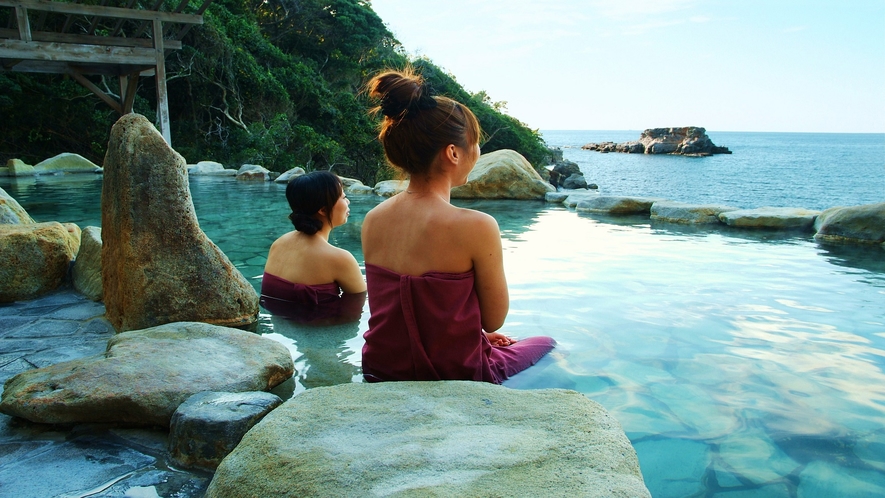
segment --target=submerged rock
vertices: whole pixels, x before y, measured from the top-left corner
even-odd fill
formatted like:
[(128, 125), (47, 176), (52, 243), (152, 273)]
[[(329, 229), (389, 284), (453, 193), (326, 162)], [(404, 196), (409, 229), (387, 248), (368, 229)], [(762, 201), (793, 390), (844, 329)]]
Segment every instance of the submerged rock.
[(7, 224), (31, 224), (35, 222), (23, 207), (12, 197), (4, 190), (0, 187), (0, 225)]
[(657, 201), (650, 207), (650, 218), (653, 220), (675, 223), (692, 224), (708, 224), (712, 223), (716, 224), (720, 223), (719, 215), (724, 212), (733, 211), (738, 209), (734, 207), (721, 205), (694, 205), (671, 201)]
[(40, 423), (70, 424), (91, 422), (167, 426), (179, 405), (195, 393), (206, 391), (225, 391), (236, 392), (268, 390), (292, 376), (294, 367), (289, 351), (280, 343), (246, 331), (194, 322), (183, 322), (118, 334), (109, 340), (106, 353), (23, 372), (7, 381), (0, 402), (0, 412)]
[(649, 215), (651, 207), (654, 203), (665, 199), (638, 197), (628, 197), (591, 195), (579, 202), (575, 207), (577, 212), (582, 212), (602, 214), (623, 215), (644, 214)]
[(70, 223), (46, 222), (48, 223), (0, 224), (0, 303), (32, 299), (57, 289), (65, 280), (70, 264), (79, 250), (81, 230), (77, 225)]
[(201, 161), (194, 165), (187, 165), (187, 172), (192, 175), (215, 176), (236, 176), (239, 170), (235, 169), (225, 169), (222, 164), (214, 161)]
[(515, 496), (650, 497), (644, 484), (635, 451), (616, 420), (599, 405), (574, 391), (554, 390), (521, 391), (479, 382), (446, 381), (442, 382), (395, 382), (375, 384), (349, 384), (307, 390), (278, 407), (247, 433), (236, 449), (221, 462), (206, 493), (209, 498), (252, 496)]
[(754, 209), (746, 209), (724, 212), (719, 215), (719, 220), (730, 226), (748, 228), (788, 229), (811, 230), (815, 219), (821, 212), (799, 208), (779, 207), (763, 207)]
[(220, 392), (203, 392), (193, 395), (180, 405), (174, 413), (170, 424), (169, 453), (175, 463), (180, 466), (214, 471), (223, 458), (235, 448), (245, 433), (263, 418), (269, 412), (280, 405), (282, 401), (278, 396), (267, 392), (256, 391), (240, 393)]
[(451, 188), (451, 197), (457, 199), (506, 199), (529, 200), (544, 200), (546, 192), (555, 191), (555, 187), (542, 179), (540, 175), (525, 158), (516, 151), (504, 149), (482, 155), (469, 175), (467, 184)]
[(815, 239), (822, 242), (831, 243), (846, 243), (879, 244), (885, 243), (885, 203), (879, 203), (849, 207), (836, 207), (825, 210), (817, 218), (814, 225), (817, 231)]
[(128, 114), (119, 119), (112, 129), (105, 163), (106, 169), (102, 193), (102, 255), (103, 291), (108, 319), (118, 331), (136, 330), (172, 322), (198, 321), (227, 326), (241, 326), (253, 323), (258, 315), (258, 295), (252, 286), (226, 256), (200, 229), (190, 194), (184, 159), (169, 147), (150, 121), (137, 114)]
[(81, 243), (73, 266), (71, 275), (74, 288), (79, 292), (94, 301), (100, 301), (102, 297), (103, 286), (101, 270), (101, 253), (102, 249), (101, 232), (100, 227), (90, 226), (82, 230), (81, 237)]

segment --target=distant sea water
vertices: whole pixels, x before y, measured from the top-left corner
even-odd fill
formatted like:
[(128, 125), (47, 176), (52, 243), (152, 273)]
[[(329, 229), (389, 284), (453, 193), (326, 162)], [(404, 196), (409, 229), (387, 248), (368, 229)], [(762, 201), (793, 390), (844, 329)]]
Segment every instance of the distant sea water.
[(694, 204), (723, 204), (741, 208), (751, 208), (767, 206), (803, 208), (821, 210), (832, 207), (885, 202), (885, 134), (737, 132), (717, 132), (708, 130), (707, 134), (716, 145), (728, 147), (733, 153), (700, 158), (665, 155), (602, 153), (580, 149), (587, 143), (610, 141), (619, 143), (638, 139), (642, 131), (542, 130), (542, 135), (549, 146), (562, 148), (564, 158), (578, 163), (588, 182), (597, 184), (601, 193), (607, 195), (659, 197)]

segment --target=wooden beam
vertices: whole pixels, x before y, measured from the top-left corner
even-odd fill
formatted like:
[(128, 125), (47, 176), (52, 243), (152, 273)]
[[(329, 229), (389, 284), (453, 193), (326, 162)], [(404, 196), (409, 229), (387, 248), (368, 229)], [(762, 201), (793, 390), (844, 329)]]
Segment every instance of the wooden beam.
[[(0, 71), (10, 71), (28, 73), (55, 74), (68, 74), (68, 63), (61, 61), (39, 61), (16, 59), (0, 59)], [(126, 74), (143, 72), (142, 76), (150, 77), (154, 75), (154, 69), (153, 62), (149, 65), (109, 64), (93, 64), (81, 62), (76, 62), (77, 70), (83, 75), (104, 75), (117, 77)]]
[(90, 45), (77, 45), (36, 41), (28, 42), (17, 40), (0, 40), (0, 58), (54, 61), (60, 61), (76, 63), (142, 65), (155, 65), (156, 57), (155, 50), (137, 47), (121, 47)]
[(67, 14), (74, 14), (91, 16), (96, 15), (101, 17), (131, 19), (151, 21), (156, 20), (175, 23), (192, 24), (203, 24), (202, 16), (198, 15), (136, 9), (130, 9), (115, 7), (98, 6), (58, 2), (43, 0), (0, 0), (0, 7), (22, 7), (28, 10), (43, 11)]
[(127, 114), (132, 112), (138, 84), (139, 74), (140, 73), (136, 72), (128, 75), (123, 75), (119, 76), (120, 82), (122, 106), (123, 114)]
[(32, 40), (30, 26), (26, 8), (19, 6), (15, 6), (16, 17), (17, 19), (19, 39), (25, 42), (29, 42)]
[[(152, 39), (148, 38), (132, 38), (101, 36), (93, 36), (65, 33), (59, 33), (44, 31), (33, 31), (30, 38), (34, 41), (54, 42), (87, 45), (97, 45), (108, 46), (153, 48), (154, 44)], [(14, 39), (18, 38), (18, 31), (11, 29), (0, 28), (0, 38)], [(182, 45), (180, 41), (176, 40), (164, 40), (164, 47), (168, 50), (176, 50), (181, 49)]]
[(168, 98), (166, 82), (165, 63), (165, 52), (163, 44), (163, 26), (161, 20), (155, 19), (153, 22), (153, 30), (155, 46), (156, 66), (156, 72), (155, 76), (157, 91), (157, 109), (158, 119), (160, 126), (160, 131), (169, 146), (172, 147), (168, 103)]
[(68, 73), (69, 74), (82, 85), (90, 90), (102, 100), (116, 110), (119, 114), (123, 114), (122, 108), (119, 102), (118, 102), (110, 96), (105, 93), (84, 76), (75, 69), (71, 67)]

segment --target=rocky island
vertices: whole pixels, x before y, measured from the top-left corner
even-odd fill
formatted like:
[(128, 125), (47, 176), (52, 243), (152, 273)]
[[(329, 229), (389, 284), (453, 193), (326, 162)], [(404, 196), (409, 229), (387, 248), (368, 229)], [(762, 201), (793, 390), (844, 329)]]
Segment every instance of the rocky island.
[(585, 144), (581, 149), (592, 150), (604, 153), (615, 152), (641, 154), (670, 154), (697, 157), (709, 156), (715, 154), (732, 154), (727, 147), (716, 146), (707, 135), (704, 127), (682, 127), (680, 128), (659, 128), (647, 129), (643, 131), (638, 141), (631, 141), (622, 143), (606, 142)]

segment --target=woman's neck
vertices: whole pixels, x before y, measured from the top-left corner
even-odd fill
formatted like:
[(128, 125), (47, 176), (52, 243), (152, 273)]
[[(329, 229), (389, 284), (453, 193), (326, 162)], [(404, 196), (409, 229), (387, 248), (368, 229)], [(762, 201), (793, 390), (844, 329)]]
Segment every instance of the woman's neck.
[(450, 202), (451, 179), (443, 175), (437, 175), (433, 177), (423, 176), (412, 176), (409, 181), (409, 185), (405, 192), (408, 196), (413, 196), (432, 195), (440, 198), (447, 202)]

